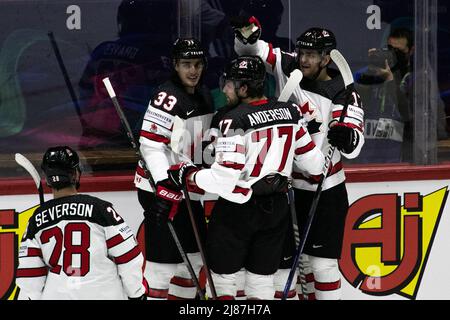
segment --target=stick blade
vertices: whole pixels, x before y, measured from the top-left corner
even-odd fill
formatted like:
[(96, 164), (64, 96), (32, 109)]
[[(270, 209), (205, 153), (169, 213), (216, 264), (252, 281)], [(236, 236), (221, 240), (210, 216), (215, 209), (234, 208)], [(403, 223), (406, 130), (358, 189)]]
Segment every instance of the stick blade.
[(290, 76), (282, 90), (279, 96), (278, 101), (283, 102), (287, 102), (297, 86), (298, 86), (301, 81), (303, 77), (302, 73), (299, 69), (295, 69), (295, 70), (291, 72)]
[(26, 157), (19, 153), (15, 153), (15, 161), (27, 171), (32, 177), (35, 183), (38, 190), (41, 184), (41, 180), (40, 176), (38, 172), (35, 168), (34, 166)]
[(346, 60), (343, 56), (337, 49), (333, 49), (330, 53), (331, 58), (338, 68), (343, 78), (345, 86), (347, 87), (348, 86), (354, 82), (353, 76), (350, 68)]

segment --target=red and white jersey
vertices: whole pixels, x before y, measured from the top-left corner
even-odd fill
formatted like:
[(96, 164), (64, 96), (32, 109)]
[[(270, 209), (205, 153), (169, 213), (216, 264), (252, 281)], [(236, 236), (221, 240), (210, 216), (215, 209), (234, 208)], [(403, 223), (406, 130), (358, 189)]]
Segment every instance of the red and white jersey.
[[(202, 165), (202, 143), (205, 131), (209, 128), (213, 114), (212, 101), (209, 94), (204, 92), (198, 92), (192, 95), (187, 93), (181, 85), (170, 80), (159, 87), (156, 94), (150, 102), (144, 117), (140, 137), (140, 150), (152, 177), (155, 183), (168, 178), (167, 171), (170, 166), (188, 159), (197, 165)], [(139, 189), (154, 192), (148, 180), (148, 175), (139, 163), (136, 171), (134, 183)], [(192, 194), (193, 200), (198, 200), (199, 194)]]
[(53, 300), (80, 299), (86, 300), (101, 299), (123, 299), (140, 297), (147, 291), (144, 284), (143, 269), (144, 258), (131, 229), (109, 203), (91, 196), (79, 194), (55, 199), (46, 202), (33, 213), (23, 236), (19, 252), (19, 266), (17, 271), (16, 284), (20, 287), (19, 299), (49, 299)]
[(215, 161), (210, 168), (198, 171), (195, 175), (195, 182), (200, 188), (233, 202), (244, 203), (249, 200), (252, 195), (252, 185), (266, 176), (276, 174), (288, 177), (292, 174), (293, 162), (305, 175), (319, 175), (324, 165), (324, 156), (315, 145), (302, 123), (300, 112), (296, 104), (289, 102), (279, 102), (274, 99), (256, 101), (250, 104), (243, 104), (231, 110), (222, 117), (219, 126), (223, 136), (218, 137), (215, 152)]
[[(330, 147), (327, 137), (328, 129), (333, 122), (338, 121), (344, 107), (347, 102), (347, 95), (344, 90), (345, 86), (341, 74), (336, 70), (328, 68), (328, 73), (332, 79), (328, 81), (314, 81), (304, 78), (291, 97), (299, 106), (306, 122), (309, 133), (317, 146), (321, 149), (323, 153), (327, 154)], [(273, 48), (271, 44), (261, 40), (252, 45), (245, 45), (235, 38), (235, 50), (239, 55), (246, 54), (259, 55), (265, 63), (267, 72), (274, 75), (276, 83), (276, 94), (278, 95), (286, 83), (291, 71), (298, 67), (296, 53), (286, 53), (277, 48)], [(332, 160), (332, 168), (323, 184), (323, 191), (345, 181), (345, 176), (341, 159), (341, 155), (349, 159), (357, 158), (364, 143), (364, 114), (360, 98), (357, 92), (353, 90), (343, 123), (354, 129), (359, 138), (358, 146), (349, 154), (335, 150)], [(298, 169), (294, 167), (293, 178), (293, 186), (299, 189), (315, 191), (317, 187), (317, 182), (305, 175)]]

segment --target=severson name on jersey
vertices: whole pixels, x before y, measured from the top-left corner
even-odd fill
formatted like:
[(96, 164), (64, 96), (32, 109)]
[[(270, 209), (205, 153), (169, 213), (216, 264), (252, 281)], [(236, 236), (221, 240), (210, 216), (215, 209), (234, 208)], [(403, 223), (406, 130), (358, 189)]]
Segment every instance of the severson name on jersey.
[(63, 203), (47, 209), (35, 215), (36, 226), (39, 227), (43, 224), (50, 223), (63, 217), (68, 216), (75, 216), (88, 218), (92, 218), (94, 207), (91, 203), (91, 205), (82, 203)]

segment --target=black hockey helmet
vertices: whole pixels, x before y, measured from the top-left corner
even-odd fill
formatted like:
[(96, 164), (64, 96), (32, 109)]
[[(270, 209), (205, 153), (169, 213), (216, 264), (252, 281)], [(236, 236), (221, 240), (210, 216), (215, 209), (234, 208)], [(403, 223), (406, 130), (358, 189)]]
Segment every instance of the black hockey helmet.
[(256, 56), (244, 55), (246, 56), (241, 56), (235, 59), (230, 62), (220, 80), (220, 87), (223, 88), (227, 81), (233, 81), (237, 96), (237, 91), (243, 84), (247, 85), (247, 93), (248, 97), (261, 97), (264, 93), (264, 83), (266, 71), (264, 63), (260, 57)]
[(265, 76), (266, 72), (264, 64), (262, 60), (259, 56), (253, 56), (245, 55), (237, 58), (231, 61), (226, 70), (224, 74), (225, 80), (241, 81), (250, 82), (262, 82), (265, 80)]
[(206, 55), (204, 50), (199, 40), (192, 38), (178, 38), (173, 45), (172, 54), (172, 58), (176, 60), (179, 59), (193, 59), (202, 58), (206, 63)]
[(78, 189), (79, 185), (79, 181), (76, 180), (76, 171), (81, 172), (79, 158), (76, 152), (71, 148), (67, 146), (56, 146), (48, 149), (45, 153), (42, 161), (41, 168), (44, 172), (46, 177), (47, 185), (52, 188), (57, 189), (61, 189), (74, 184)]
[(299, 49), (309, 49), (316, 50), (321, 52), (325, 51), (328, 55), (331, 50), (336, 48), (336, 39), (332, 31), (324, 28), (315, 27), (307, 30), (298, 37), (296, 41), (296, 48), (297, 54)]

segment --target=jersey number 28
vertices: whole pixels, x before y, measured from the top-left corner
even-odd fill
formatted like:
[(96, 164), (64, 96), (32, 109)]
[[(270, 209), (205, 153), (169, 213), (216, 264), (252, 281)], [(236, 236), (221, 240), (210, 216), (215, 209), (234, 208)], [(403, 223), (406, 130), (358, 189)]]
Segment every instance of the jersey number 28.
[[(89, 272), (90, 266), (90, 253), (88, 250), (90, 246), (90, 227), (84, 223), (69, 223), (64, 227), (64, 231), (57, 226), (44, 230), (40, 237), (42, 244), (45, 244), (49, 242), (51, 238), (55, 238), (55, 244), (49, 260), (49, 263), (52, 267), (50, 271), (57, 274), (61, 273), (61, 265), (58, 264), (61, 254), (63, 254), (62, 264), (63, 272), (69, 276), (84, 276)], [(72, 267), (73, 255), (79, 255), (80, 267)], [(79, 233), (79, 244), (74, 244), (74, 233)]]

